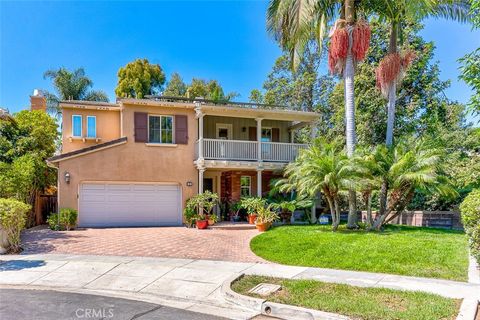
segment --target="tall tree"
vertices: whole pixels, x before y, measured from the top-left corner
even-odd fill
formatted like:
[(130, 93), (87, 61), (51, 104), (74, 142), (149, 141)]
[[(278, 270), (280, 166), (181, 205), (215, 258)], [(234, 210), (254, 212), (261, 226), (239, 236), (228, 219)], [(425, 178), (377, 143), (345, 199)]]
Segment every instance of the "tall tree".
[[(354, 85), (355, 63), (363, 60), (370, 40), (368, 25), (357, 23), (357, 8), (363, 5), (362, 1), (349, 0), (339, 1), (271, 0), (269, 6), (267, 14), (267, 28), (284, 50), (288, 50), (291, 54), (291, 58), (293, 69), (297, 66), (308, 40), (316, 38), (321, 49), (327, 25), (340, 14), (340, 19), (336, 21), (329, 49), (329, 61), (330, 69), (344, 76), (345, 94), (345, 110), (346, 132), (347, 156), (352, 157), (355, 147), (355, 124)], [(349, 215), (347, 227), (352, 228), (356, 227), (357, 216), (356, 207), (356, 195), (354, 190), (349, 191)]]
[(464, 22), (470, 18), (468, 13), (470, 5), (468, 0), (442, 0), (438, 1), (430, 0), (412, 0), (408, 1), (388, 0), (369, 0), (369, 7), (382, 19), (388, 21), (390, 28), (389, 32), (390, 36), (388, 51), (387, 56), (381, 61), (376, 71), (377, 77), (377, 85), (381, 88), (382, 92), (388, 99), (387, 108), (387, 116), (386, 145), (390, 147), (393, 143), (393, 139), (395, 116), (395, 107), (397, 94), (397, 85), (399, 85), (406, 70), (414, 58), (414, 54), (407, 49), (402, 55), (399, 51), (399, 45), (404, 45), (403, 29), (405, 24), (411, 21), (419, 21), (424, 18), (429, 16), (446, 18)]
[[(460, 59), (461, 67), (460, 69), (461, 73), (460, 78), (468, 84), (472, 88), (473, 92), (468, 105), (469, 105), (471, 111), (475, 114), (480, 115), (480, 51), (480, 47)], [(473, 20), (472, 22), (476, 28), (480, 28), (480, 0), (472, 0), (471, 10), (470, 14)]]
[(163, 93), (164, 96), (180, 97), (184, 97), (186, 94), (187, 90), (187, 86), (181, 77), (180, 74), (176, 72), (172, 74), (170, 79), (167, 84), (165, 91)]
[(203, 97), (203, 98), (219, 102), (226, 102), (231, 100), (238, 96), (238, 93), (232, 92), (225, 94), (223, 88), (217, 80), (211, 80), (207, 81), (203, 79), (193, 78), (191, 83), (188, 86), (186, 92), (186, 96), (190, 98)]
[(165, 75), (160, 65), (158, 64), (150, 64), (147, 59), (137, 59), (134, 61), (129, 63), (123, 67), (120, 68), (118, 72), (118, 82), (115, 91), (117, 97), (124, 98), (136, 98), (141, 99), (148, 95), (155, 95), (160, 93), (165, 81)]
[(48, 112), (57, 116), (60, 115), (61, 111), (59, 107), (59, 102), (62, 100), (76, 100), (99, 101), (109, 102), (109, 100), (105, 92), (98, 90), (90, 90), (94, 82), (88, 77), (87, 77), (83, 68), (79, 68), (71, 71), (63, 67), (62, 68), (47, 70), (44, 74), (44, 79), (51, 79), (56, 93), (52, 93), (45, 91), (44, 93), (47, 100), (47, 110)]

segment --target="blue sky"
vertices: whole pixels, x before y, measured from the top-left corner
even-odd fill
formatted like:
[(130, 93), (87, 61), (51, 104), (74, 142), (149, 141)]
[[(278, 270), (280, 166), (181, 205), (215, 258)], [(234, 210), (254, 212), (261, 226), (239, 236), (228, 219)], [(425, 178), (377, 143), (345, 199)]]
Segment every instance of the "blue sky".
[[(62, 66), (69, 68), (84, 67), (88, 75), (94, 82), (94, 88), (104, 90), (114, 101), (114, 90), (117, 80), (116, 75), (118, 68), (137, 58), (148, 58), (151, 62), (160, 64), (168, 76), (173, 72), (179, 72), (186, 82), (193, 77), (219, 80), (226, 91), (235, 91), (241, 94), (238, 100), (247, 101), (251, 89), (260, 88), (275, 59), (281, 54), (278, 46), (266, 35), (265, 22), (266, 1), (231, 1), (195, 2), (134, 1), (106, 2), (86, 1), (75, 2), (7, 1), (0, 0), (0, 105), (14, 112), (28, 107), (30, 95), (34, 88), (52, 90), (50, 82), (42, 77), (45, 70)], [(440, 20), (428, 20), (422, 33), (426, 40), (433, 40), (437, 47), (436, 58), (440, 63), (443, 79), (452, 79), (452, 86), (446, 93), (449, 98), (464, 102), (468, 100), (470, 91), (464, 83), (457, 80), (458, 73), (456, 60), (480, 45), (480, 30), (472, 32), (469, 26)]]

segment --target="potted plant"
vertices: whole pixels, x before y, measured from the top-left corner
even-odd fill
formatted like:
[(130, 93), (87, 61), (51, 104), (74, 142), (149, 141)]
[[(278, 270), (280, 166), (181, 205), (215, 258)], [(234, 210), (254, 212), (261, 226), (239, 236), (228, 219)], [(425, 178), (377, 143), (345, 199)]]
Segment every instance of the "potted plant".
[(195, 222), (197, 229), (207, 229), (209, 224), (208, 225), (208, 221), (206, 215), (202, 213), (201, 213), (196, 216)]
[(267, 207), (263, 206), (263, 207), (258, 208), (257, 214), (256, 225), (257, 231), (258, 229), (261, 233), (269, 229), (274, 221), (278, 219), (279, 217), (276, 212), (272, 209), (272, 205), (268, 205)]
[(230, 213), (231, 221), (235, 222), (239, 222), (240, 221), (240, 217), (239, 215), (240, 211), (242, 208), (240, 201), (236, 201), (238, 202), (233, 202), (230, 206)]
[(209, 191), (206, 191), (203, 193), (195, 196), (189, 199), (186, 204), (186, 208), (184, 212), (186, 222), (191, 224), (195, 223), (198, 229), (206, 229), (208, 226), (208, 221), (212, 215), (211, 216), (211, 212), (217, 203), (218, 199), (218, 195)]
[(259, 197), (245, 197), (240, 200), (241, 206), (243, 208), (247, 211), (249, 224), (255, 224), (255, 220), (256, 220), (258, 215), (257, 213), (259, 209), (264, 207), (266, 203), (265, 199), (263, 199)]
[(208, 225), (214, 225), (217, 221), (218, 223), (218, 216), (216, 214), (212, 214), (208, 216)]

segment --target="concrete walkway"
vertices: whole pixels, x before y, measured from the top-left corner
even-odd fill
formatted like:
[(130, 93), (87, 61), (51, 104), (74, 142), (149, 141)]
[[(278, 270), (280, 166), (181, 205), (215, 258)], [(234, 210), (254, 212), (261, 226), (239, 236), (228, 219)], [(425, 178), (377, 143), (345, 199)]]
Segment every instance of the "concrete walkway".
[(467, 298), (480, 299), (480, 284), (382, 274), (315, 268), (288, 266), (272, 264), (185, 259), (137, 257), (46, 254), (44, 255), (16, 255), (2, 256), (0, 266), (0, 287), (19, 287), (44, 289), (51, 288), (72, 292), (109, 295), (157, 303), (179, 308), (237, 319), (247, 319), (255, 315), (252, 311), (228, 303), (223, 297), (220, 291), (222, 283), (233, 276), (240, 273), (298, 279), (311, 279), (328, 282), (341, 283), (365, 287), (381, 287), (413, 291), (424, 291), (452, 298)]

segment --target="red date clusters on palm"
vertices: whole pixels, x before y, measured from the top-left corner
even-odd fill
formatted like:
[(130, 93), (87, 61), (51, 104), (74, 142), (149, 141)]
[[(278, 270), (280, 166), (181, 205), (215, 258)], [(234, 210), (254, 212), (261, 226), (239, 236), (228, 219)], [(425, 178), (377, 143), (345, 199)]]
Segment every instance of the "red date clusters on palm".
[(416, 57), (415, 52), (408, 50), (401, 54), (397, 52), (391, 53), (386, 56), (380, 61), (379, 65), (376, 70), (376, 82), (377, 86), (381, 91), (383, 96), (388, 97), (388, 93), (391, 86), (394, 82), (399, 82), (403, 79), (408, 68)]
[(328, 59), (329, 69), (332, 74), (342, 74), (347, 56), (350, 49), (355, 63), (364, 60), (369, 47), (371, 32), (370, 26), (368, 24), (365, 20), (359, 20), (352, 26), (348, 26), (344, 20), (340, 19), (335, 22), (335, 24), (330, 34), (330, 42)]

